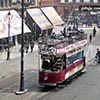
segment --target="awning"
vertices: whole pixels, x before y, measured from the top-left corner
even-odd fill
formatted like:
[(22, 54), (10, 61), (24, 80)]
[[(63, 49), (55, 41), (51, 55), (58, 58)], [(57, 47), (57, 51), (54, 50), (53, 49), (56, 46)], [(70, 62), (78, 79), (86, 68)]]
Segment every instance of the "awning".
[(51, 29), (53, 26), (52, 25), (45, 16), (39, 8), (35, 8), (31, 9), (27, 9), (27, 11), (32, 18), (35, 22), (41, 29), (42, 30)]
[(53, 25), (59, 25), (64, 24), (64, 22), (61, 18), (53, 7), (42, 7), (41, 9), (43, 12), (47, 17)]
[[(3, 38), (4, 38), (8, 37), (8, 33), (11, 37), (12, 36), (16, 35), (21, 34), (21, 21), (22, 23), (21, 18), (15, 10), (10, 10), (10, 14), (11, 14), (10, 17), (10, 32), (8, 32), (8, 28), (9, 30), (8, 25), (8, 21), (9, 23), (8, 17), (8, 13), (9, 11), (7, 10), (5, 11), (0, 11), (0, 39)], [(28, 33), (31, 32), (29, 28), (27, 27), (25, 23), (24, 24), (24, 33)]]

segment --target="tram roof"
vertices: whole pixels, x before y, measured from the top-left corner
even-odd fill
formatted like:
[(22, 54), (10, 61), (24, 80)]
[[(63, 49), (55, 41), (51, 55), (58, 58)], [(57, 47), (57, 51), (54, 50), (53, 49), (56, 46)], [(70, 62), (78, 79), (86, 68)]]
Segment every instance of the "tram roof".
[[(49, 38), (45, 37), (40, 37), (38, 41), (39, 49), (39, 54), (54, 55), (62, 55), (75, 50), (82, 48), (87, 44), (87, 34), (83, 33), (77, 33), (79, 34), (75, 33), (77, 35), (70, 36), (73, 38), (67, 37), (68, 38), (63, 38), (61, 35), (60, 38), (55, 39), (51, 39), (48, 37)], [(68, 33), (69, 35), (71, 34), (69, 33)]]

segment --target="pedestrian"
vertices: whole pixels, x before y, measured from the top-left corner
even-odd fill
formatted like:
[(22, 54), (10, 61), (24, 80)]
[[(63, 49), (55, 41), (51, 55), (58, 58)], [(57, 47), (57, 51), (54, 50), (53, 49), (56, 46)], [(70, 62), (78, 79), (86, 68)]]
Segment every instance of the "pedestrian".
[(51, 39), (56, 39), (57, 37), (56, 38), (56, 33), (54, 32), (52, 33), (51, 34)]
[(89, 41), (91, 44), (92, 40), (92, 34), (90, 34), (89, 37)]
[(97, 47), (97, 51), (95, 57), (97, 60), (99, 64), (100, 62), (100, 51)]
[(30, 42), (31, 53), (32, 52), (33, 52), (34, 45), (34, 41), (33, 38)]
[(96, 32), (96, 28), (94, 26), (93, 31), (93, 35), (95, 38)]
[(27, 54), (29, 49), (29, 45), (28, 41), (25, 41), (26, 52)]
[(26, 49), (26, 53), (28, 53), (29, 46), (27, 44)]

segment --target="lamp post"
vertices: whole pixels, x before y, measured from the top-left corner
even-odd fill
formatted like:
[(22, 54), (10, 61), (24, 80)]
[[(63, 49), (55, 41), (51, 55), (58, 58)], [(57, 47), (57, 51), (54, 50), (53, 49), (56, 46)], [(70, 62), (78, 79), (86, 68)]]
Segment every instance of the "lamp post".
[(9, 43), (10, 37), (10, 25), (11, 19), (11, 15), (10, 10), (7, 15), (8, 19), (8, 33), (7, 44), (8, 44), (7, 49), (7, 60), (10, 60), (10, 47)]
[(22, 32), (21, 36), (22, 40), (21, 38), (21, 64), (20, 77), (20, 87), (19, 91), (15, 92), (18, 96), (19, 95), (26, 93), (28, 90), (24, 88), (24, 35), (23, 37), (24, 33), (24, 0), (22, 0), (21, 7), (22, 5), (21, 13), (22, 21), (21, 25), (22, 23), (21, 27), (21, 31), (22, 29), (21, 34)]

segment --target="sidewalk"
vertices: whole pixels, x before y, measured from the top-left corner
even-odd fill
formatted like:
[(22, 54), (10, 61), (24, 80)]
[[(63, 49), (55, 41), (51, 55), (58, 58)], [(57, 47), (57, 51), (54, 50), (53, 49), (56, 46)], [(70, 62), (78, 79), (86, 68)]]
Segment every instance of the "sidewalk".
[(96, 53), (96, 49), (99, 48), (100, 48), (100, 29), (96, 28), (97, 30), (96, 36), (94, 37), (92, 37), (92, 42), (90, 44), (89, 39), (89, 35), (92, 34), (93, 28), (93, 27), (89, 28), (83, 28), (83, 30), (87, 33), (88, 37), (88, 42), (85, 52), (86, 50), (86, 55), (85, 53), (86, 57), (86, 62), (88, 62), (94, 58)]
[[(10, 59), (14, 59), (20, 57), (21, 56), (21, 52), (20, 51), (21, 45), (17, 45), (10, 48)], [(0, 52), (0, 63), (5, 62), (7, 57), (7, 51), (4, 51)], [(36, 43), (34, 46), (33, 52), (37, 51), (38, 47), (38, 45)], [(26, 51), (24, 54), (25, 56), (30, 53), (31, 49), (30, 51), (30, 46), (27, 54)]]
[[(10, 56), (10, 60), (6, 60), (7, 54), (7, 52), (6, 51), (2, 52), (0, 52), (0, 81), (6, 78), (10, 77), (14, 75), (20, 71), (20, 68), (21, 64), (20, 66), (21, 58), (21, 52), (19, 52), (20, 46), (20, 45), (16, 46), (15, 46), (10, 49), (10, 53), (11, 51)], [(25, 70), (33, 68), (31, 67), (33, 66), (31, 61), (34, 59), (34, 56), (36, 53), (34, 52), (36, 52), (38, 48), (37, 44), (35, 44), (34, 47), (32, 54), (30, 51), (31, 51), (29, 47), (29, 52), (28, 53), (24, 53), (24, 61), (25, 59), (24, 66), (26, 67)], [(37, 63), (35, 60), (32, 62), (35, 63), (36, 62)], [(30, 60), (31, 63), (29, 63)], [(37, 60), (36, 57), (35, 59)], [(27, 62), (28, 60), (28, 64)]]

